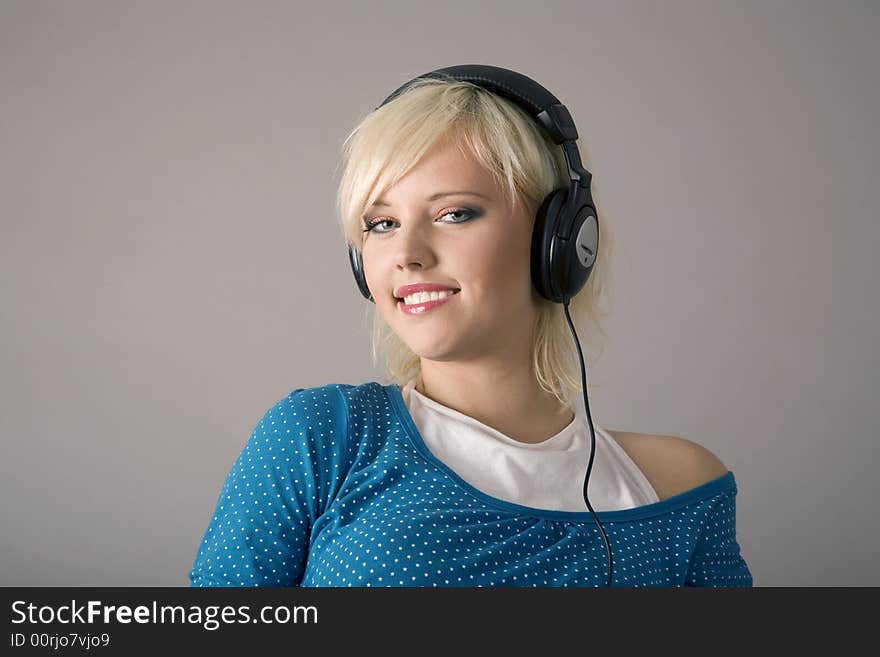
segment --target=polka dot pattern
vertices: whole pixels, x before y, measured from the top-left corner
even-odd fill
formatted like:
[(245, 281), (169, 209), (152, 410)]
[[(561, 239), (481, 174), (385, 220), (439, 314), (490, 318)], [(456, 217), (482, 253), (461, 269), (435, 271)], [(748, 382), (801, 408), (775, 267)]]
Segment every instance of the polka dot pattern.
[[(189, 574), (191, 586), (424, 587), (600, 587), (605, 585), (608, 566), (604, 540), (591, 513), (530, 508), (489, 496), (467, 484), (426, 449), (388, 386), (373, 381), (362, 385), (338, 384), (295, 390), (265, 413), (230, 470)], [(607, 534), (613, 553), (613, 587), (753, 587), (753, 579), (736, 539), (736, 481), (731, 470), (725, 475), (682, 494), (649, 505), (597, 513)]]

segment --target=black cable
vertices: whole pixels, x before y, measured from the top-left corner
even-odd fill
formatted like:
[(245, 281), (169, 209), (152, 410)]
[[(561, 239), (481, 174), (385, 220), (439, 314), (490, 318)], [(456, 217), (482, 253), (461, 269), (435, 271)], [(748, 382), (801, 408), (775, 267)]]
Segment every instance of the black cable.
[(609, 540), (602, 524), (599, 520), (590, 503), (588, 495), (588, 484), (595, 453), (595, 433), (591, 416), (587, 394), (587, 386), (584, 361), (580, 345), (569, 311), (569, 302), (565, 299), (564, 304), (565, 314), (576, 345), (580, 360), (582, 380), (582, 389), (586, 413), (591, 433), (591, 444), (590, 457), (583, 487), (584, 497), (586, 504), (601, 532), (605, 542), (608, 556), (608, 578), (605, 586), (611, 587), (613, 572), (613, 560)]

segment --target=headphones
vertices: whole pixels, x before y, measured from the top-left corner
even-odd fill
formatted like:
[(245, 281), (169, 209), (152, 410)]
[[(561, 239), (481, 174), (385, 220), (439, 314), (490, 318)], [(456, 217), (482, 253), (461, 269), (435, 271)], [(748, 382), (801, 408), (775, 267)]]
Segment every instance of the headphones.
[[(546, 196), (536, 213), (531, 245), (531, 279), (539, 294), (550, 301), (563, 304), (580, 359), (585, 407), (591, 434), (591, 453), (583, 488), (585, 501), (604, 538), (608, 555), (608, 575), (606, 586), (611, 586), (613, 567), (611, 549), (605, 530), (589, 502), (588, 485), (595, 452), (595, 434), (587, 397), (587, 388), (583, 356), (569, 312), (569, 300), (583, 288), (589, 277), (597, 257), (599, 233), (597, 216), (590, 188), (592, 175), (582, 165), (577, 145), (578, 132), (568, 109), (548, 90), (527, 76), (508, 69), (488, 65), (468, 64), (437, 69), (406, 82), (388, 96), (376, 109), (380, 108), (399, 95), (414, 81), (423, 78), (451, 79), (473, 83), (518, 105), (563, 149), (570, 180), (568, 187), (557, 188)], [(351, 268), (361, 294), (368, 300), (376, 303), (367, 285), (360, 251), (349, 243), (348, 249)]]

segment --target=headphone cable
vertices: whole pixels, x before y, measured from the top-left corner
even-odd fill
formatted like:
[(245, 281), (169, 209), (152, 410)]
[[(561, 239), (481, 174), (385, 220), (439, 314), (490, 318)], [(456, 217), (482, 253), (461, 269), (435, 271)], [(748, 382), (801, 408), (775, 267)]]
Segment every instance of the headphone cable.
[(588, 508), (600, 530), (605, 542), (608, 559), (608, 576), (605, 587), (611, 587), (613, 572), (613, 559), (610, 544), (604, 528), (590, 503), (588, 495), (588, 484), (595, 453), (595, 433), (591, 416), (587, 394), (587, 386), (584, 361), (579, 341), (569, 311), (569, 302), (567, 298), (563, 301), (565, 314), (577, 348), (581, 366), (582, 389), (586, 413), (591, 433), (591, 444), (590, 457), (583, 487), (584, 499)]

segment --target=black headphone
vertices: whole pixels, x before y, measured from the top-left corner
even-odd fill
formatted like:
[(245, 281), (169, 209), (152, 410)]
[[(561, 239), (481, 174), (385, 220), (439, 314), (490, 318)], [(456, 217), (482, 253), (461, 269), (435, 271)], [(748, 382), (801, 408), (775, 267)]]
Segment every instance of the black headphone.
[[(612, 586), (613, 561), (607, 535), (588, 500), (588, 486), (595, 450), (595, 434), (589, 407), (583, 357), (568, 307), (570, 299), (582, 289), (590, 276), (598, 251), (599, 230), (597, 216), (590, 189), (592, 174), (583, 168), (576, 143), (578, 132), (568, 109), (549, 91), (531, 78), (514, 71), (489, 65), (469, 64), (437, 69), (406, 82), (386, 98), (376, 109), (380, 108), (404, 91), (415, 80), (426, 78), (451, 79), (470, 82), (513, 102), (526, 111), (563, 151), (567, 164), (570, 181), (568, 188), (557, 188), (548, 194), (537, 211), (531, 243), (531, 279), (539, 294), (550, 301), (562, 304), (580, 356), (585, 407), (592, 438), (590, 459), (583, 488), (585, 501), (601, 531), (606, 544), (609, 566), (606, 586)], [(360, 251), (349, 243), (348, 250), (352, 271), (362, 295), (371, 302), (375, 301), (367, 285)]]

